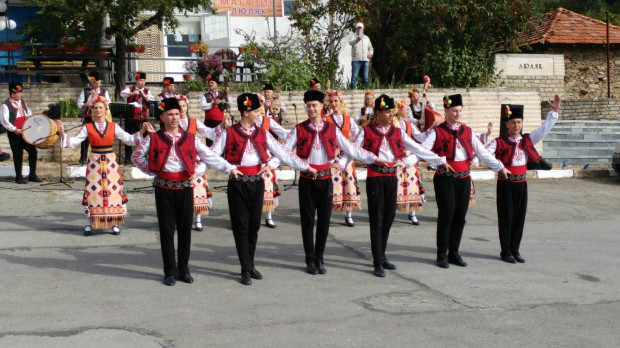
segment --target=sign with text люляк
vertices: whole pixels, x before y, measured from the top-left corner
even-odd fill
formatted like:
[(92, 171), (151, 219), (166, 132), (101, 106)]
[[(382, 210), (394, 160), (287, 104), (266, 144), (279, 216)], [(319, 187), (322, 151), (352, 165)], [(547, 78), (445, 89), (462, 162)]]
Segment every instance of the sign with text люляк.
[(553, 76), (564, 75), (564, 59), (563, 55), (551, 54), (495, 54), (495, 72), (501, 76)]
[(241, 16), (264, 17), (273, 17), (273, 1), (275, 1), (276, 9), (276, 16), (282, 17), (282, 0), (214, 0), (213, 2), (216, 12), (229, 11), (231, 16)]

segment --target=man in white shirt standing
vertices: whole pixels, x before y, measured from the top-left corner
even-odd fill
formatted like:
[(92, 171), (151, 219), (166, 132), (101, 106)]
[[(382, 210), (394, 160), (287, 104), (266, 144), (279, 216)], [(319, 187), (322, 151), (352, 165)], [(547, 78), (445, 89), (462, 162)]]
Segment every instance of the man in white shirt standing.
[(369, 61), (372, 57), (374, 52), (371, 42), (368, 36), (364, 35), (363, 30), (365, 26), (361, 23), (357, 23), (356, 28), (355, 37), (348, 42), (352, 47), (352, 66), (351, 89), (355, 89), (359, 74), (361, 69), (362, 80), (366, 90), (368, 87), (368, 77)]
[[(126, 118), (125, 123), (125, 130), (129, 133), (134, 133), (140, 130), (142, 123), (147, 121), (147, 113), (149, 109), (149, 101), (155, 101), (155, 98), (149, 89), (145, 87), (146, 83), (146, 73), (142, 72), (137, 72), (134, 76), (136, 81), (135, 86), (128, 87), (119, 93), (122, 98), (127, 98), (127, 103), (132, 105), (134, 109), (134, 114), (132, 118)], [(127, 145), (125, 147), (125, 164), (131, 164), (132, 147)]]

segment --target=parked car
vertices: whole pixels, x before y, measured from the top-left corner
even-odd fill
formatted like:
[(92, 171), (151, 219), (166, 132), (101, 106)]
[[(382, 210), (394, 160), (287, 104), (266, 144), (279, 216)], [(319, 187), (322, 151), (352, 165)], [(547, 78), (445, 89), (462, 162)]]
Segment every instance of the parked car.
[(620, 174), (620, 141), (616, 146), (614, 150), (614, 152), (612, 156), (612, 166), (616, 173), (619, 174)]

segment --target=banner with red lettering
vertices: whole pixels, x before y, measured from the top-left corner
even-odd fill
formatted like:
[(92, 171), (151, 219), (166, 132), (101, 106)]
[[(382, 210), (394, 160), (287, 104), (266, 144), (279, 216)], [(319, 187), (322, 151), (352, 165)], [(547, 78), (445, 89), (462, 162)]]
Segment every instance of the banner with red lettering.
[(276, 16), (281, 17), (283, 16), (282, 9), (282, 0), (215, 0), (213, 1), (216, 12), (223, 11), (229, 11), (232, 16), (243, 16), (266, 17), (274, 17), (273, 11), (274, 1), (276, 6)]

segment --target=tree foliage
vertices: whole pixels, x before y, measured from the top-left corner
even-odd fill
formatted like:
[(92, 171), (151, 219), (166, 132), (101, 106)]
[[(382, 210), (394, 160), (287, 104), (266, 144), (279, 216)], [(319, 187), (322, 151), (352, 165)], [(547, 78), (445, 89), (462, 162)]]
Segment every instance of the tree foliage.
[[(141, 31), (153, 26), (161, 28), (174, 29), (179, 23), (175, 15), (201, 11), (213, 11), (211, 0), (151, 0), (147, 1), (125, 0), (91, 0), (87, 1), (75, 0), (26, 0), (27, 5), (40, 8), (37, 21), (41, 21), (60, 33), (54, 33), (56, 38), (61, 35), (74, 35), (88, 43), (94, 41), (98, 42), (102, 34), (101, 22), (107, 14), (110, 19), (110, 26), (116, 39), (115, 75), (117, 94), (124, 85), (126, 72), (125, 45), (127, 41), (132, 39)], [(49, 23), (73, 23), (77, 26), (82, 26), (80, 30), (74, 27), (57, 28)], [(37, 34), (45, 34), (43, 31)]]

